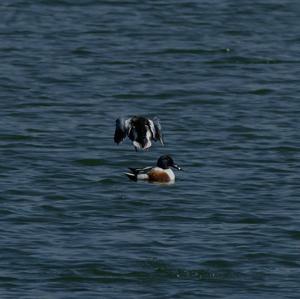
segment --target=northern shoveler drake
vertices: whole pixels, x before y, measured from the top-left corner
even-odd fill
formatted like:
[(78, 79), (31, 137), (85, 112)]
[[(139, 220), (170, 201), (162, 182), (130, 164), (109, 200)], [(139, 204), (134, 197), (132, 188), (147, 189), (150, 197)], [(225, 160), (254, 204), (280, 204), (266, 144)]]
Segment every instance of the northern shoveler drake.
[(167, 155), (164, 155), (159, 158), (157, 162), (157, 166), (153, 167), (137, 168), (129, 168), (131, 172), (132, 173), (125, 173), (129, 178), (130, 179), (134, 181), (141, 180), (147, 180), (151, 182), (169, 183), (175, 181), (175, 175), (171, 168), (169, 167), (177, 168), (175, 169), (182, 170), (178, 165), (176, 165), (171, 157)]
[(156, 117), (152, 120), (141, 116), (134, 116), (128, 119), (120, 118), (116, 119), (116, 127), (115, 131), (114, 138), (115, 143), (119, 144), (128, 136), (131, 141), (132, 141), (136, 151), (138, 149), (142, 149), (144, 150), (150, 148), (152, 144), (151, 141), (152, 140), (156, 141), (159, 140), (163, 146), (164, 144), (162, 136), (160, 121)]

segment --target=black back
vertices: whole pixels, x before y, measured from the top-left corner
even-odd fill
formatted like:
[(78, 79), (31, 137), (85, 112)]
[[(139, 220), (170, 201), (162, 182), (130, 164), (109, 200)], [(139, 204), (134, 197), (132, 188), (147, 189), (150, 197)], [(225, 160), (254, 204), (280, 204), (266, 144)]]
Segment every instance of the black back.
[(134, 116), (131, 121), (131, 129), (128, 136), (132, 141), (136, 140), (138, 142), (143, 146), (145, 146), (147, 142), (146, 136), (147, 132), (147, 130), (149, 127), (149, 123), (147, 119), (143, 117), (140, 117)]

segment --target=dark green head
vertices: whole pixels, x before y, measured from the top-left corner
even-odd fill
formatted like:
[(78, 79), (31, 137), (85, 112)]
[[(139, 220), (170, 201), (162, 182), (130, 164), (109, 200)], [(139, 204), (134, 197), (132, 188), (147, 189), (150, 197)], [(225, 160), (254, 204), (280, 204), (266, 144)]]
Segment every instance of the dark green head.
[(178, 170), (182, 170), (179, 166), (175, 164), (172, 158), (168, 155), (164, 155), (160, 157), (157, 162), (157, 166), (163, 169), (167, 169), (171, 167), (178, 169)]

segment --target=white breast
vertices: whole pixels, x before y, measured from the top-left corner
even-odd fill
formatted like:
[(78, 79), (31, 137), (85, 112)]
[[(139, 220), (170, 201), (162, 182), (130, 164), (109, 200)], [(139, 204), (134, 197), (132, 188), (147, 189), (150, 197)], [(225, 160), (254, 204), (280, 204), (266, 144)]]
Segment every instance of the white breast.
[(169, 168), (169, 169), (164, 170), (169, 176), (171, 181), (175, 180), (175, 175), (173, 171), (171, 171), (173, 170)]

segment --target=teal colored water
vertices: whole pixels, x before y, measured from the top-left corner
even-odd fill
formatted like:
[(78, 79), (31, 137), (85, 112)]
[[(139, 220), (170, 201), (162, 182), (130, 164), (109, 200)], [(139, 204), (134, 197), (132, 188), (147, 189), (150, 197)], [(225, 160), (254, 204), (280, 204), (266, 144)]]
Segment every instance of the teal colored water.
[[(300, 288), (300, 187), (299, 183), (300, 157), (300, 47), (299, 28), (300, 2), (291, 0), (214, 1), (134, 1), (5, 0), (0, 3), (0, 109), (1, 113), (0, 150), (0, 298), (171, 298), (299, 298)], [(159, 116), (163, 129), (166, 146), (155, 143), (150, 151), (136, 153), (128, 140), (119, 146), (113, 143), (114, 126), (116, 117), (136, 115)], [(160, 155), (169, 153), (185, 171), (176, 173), (176, 184), (169, 186), (131, 182), (122, 174), (127, 168), (152, 165)]]

